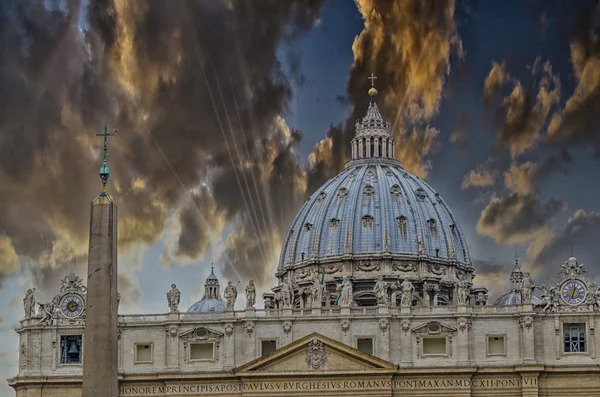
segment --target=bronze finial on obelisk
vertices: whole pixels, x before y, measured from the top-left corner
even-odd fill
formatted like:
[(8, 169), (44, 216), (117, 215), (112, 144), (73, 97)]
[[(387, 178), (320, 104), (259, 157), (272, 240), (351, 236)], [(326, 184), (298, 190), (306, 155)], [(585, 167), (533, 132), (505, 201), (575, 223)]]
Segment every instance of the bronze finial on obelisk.
[(118, 397), (118, 362), (117, 341), (118, 337), (117, 326), (118, 319), (117, 266), (117, 207), (106, 190), (106, 186), (110, 172), (107, 163), (108, 158), (107, 137), (115, 134), (108, 133), (105, 125), (104, 134), (96, 134), (104, 137), (104, 146), (102, 156), (102, 165), (99, 173), (103, 185), (101, 193), (91, 204), (86, 307), (83, 349), (83, 372), (82, 397)]

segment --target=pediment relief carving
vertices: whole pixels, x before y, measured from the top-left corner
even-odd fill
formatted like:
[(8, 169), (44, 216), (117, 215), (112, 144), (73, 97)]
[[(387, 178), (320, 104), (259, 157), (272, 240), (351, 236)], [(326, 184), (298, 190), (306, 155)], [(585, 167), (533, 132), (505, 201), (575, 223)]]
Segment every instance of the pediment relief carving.
[(180, 333), (180, 338), (189, 341), (215, 340), (219, 339), (224, 335), (223, 333), (209, 328), (203, 327), (197, 327), (184, 332)]
[(457, 331), (457, 328), (451, 326), (437, 321), (431, 321), (412, 328), (412, 332), (413, 332), (422, 336), (425, 335), (445, 335), (450, 334)]
[(351, 371), (395, 371), (397, 366), (384, 360), (360, 352), (349, 346), (316, 333), (313, 333), (281, 348), (267, 356), (259, 358), (236, 369), (236, 373), (241, 376), (245, 373), (251, 373), (255, 374), (264, 372), (265, 376), (272, 376), (273, 373), (294, 371), (299, 372), (311, 372), (316, 370), (328, 372)]

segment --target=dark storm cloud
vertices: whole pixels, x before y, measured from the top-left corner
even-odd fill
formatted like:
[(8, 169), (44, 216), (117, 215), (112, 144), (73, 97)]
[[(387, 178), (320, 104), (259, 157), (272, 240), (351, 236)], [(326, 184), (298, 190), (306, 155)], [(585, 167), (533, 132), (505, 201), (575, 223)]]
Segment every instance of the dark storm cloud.
[[(112, 175), (108, 185), (120, 208), (120, 240), (122, 249), (139, 242), (155, 243), (165, 230), (165, 219), (178, 213), (183, 234), (172, 249), (186, 257), (199, 257), (206, 248), (204, 221), (219, 227), (219, 221), (231, 222), (250, 239), (256, 239), (263, 255), (257, 257), (228, 245), (231, 255), (252, 260), (235, 264), (240, 274), (245, 277), (275, 261), (277, 240), (266, 237), (280, 233), (304, 195), (305, 177), (293, 156), (299, 133), (287, 131), (280, 118), (294, 93), (275, 53), (279, 45), (295, 39), (319, 18), (322, 1), (221, 2), (161, 1), (127, 2), (106, 0), (88, 3), (85, 32), (78, 26), (80, 3), (70, 2), (63, 9), (44, 2), (3, 2), (0, 6), (0, 92), (12, 94), (0, 98), (0, 202), (3, 218), (0, 227), (0, 250), (31, 260), (47, 270), (86, 260), (89, 202), (99, 191), (99, 141), (94, 135), (107, 122), (120, 130), (110, 144)], [(214, 214), (199, 214), (191, 205), (204, 203), (194, 193), (205, 182), (216, 205)], [(10, 273), (14, 267), (14, 255), (2, 255), (1, 272)]]
[(600, 9), (597, 5), (595, 9), (589, 8), (581, 10), (572, 29), (570, 42), (571, 62), (576, 80), (576, 87), (561, 109), (553, 114), (548, 130), (548, 141), (557, 146), (577, 146), (590, 148), (596, 156), (600, 156), (600, 96), (600, 43), (598, 39), (598, 32), (600, 17)]
[(587, 271), (593, 275), (598, 275), (600, 272), (600, 264), (597, 259), (600, 257), (600, 243), (598, 245), (600, 233), (600, 213), (592, 211), (588, 212), (581, 210), (577, 210), (569, 219), (566, 224), (555, 233), (551, 235), (542, 242), (537, 250), (533, 253), (531, 261), (534, 266), (540, 271), (543, 276), (554, 278), (560, 269), (560, 265), (571, 256), (571, 252), (586, 265)]
[(354, 122), (364, 116), (368, 102), (367, 90), (369, 85), (367, 77), (372, 73), (377, 75), (376, 85), (379, 91), (378, 102), (382, 114), (393, 122), (393, 133), (397, 139), (397, 156), (408, 170), (422, 177), (426, 176), (431, 165), (426, 158), (435, 147), (439, 131), (427, 124), (438, 111), (453, 54), (462, 57), (462, 43), (457, 34), (454, 18), (455, 1), (407, 1), (395, 2), (384, 0), (361, 0), (356, 3), (364, 19), (364, 28), (353, 44), (354, 59), (347, 85), (347, 99), (353, 106), (350, 116), (342, 126), (331, 126), (324, 141), (317, 144), (313, 153), (313, 164), (317, 167), (310, 172), (309, 187), (318, 185), (341, 170), (350, 153), (350, 141), (354, 133)]
[(479, 234), (490, 236), (497, 242), (501, 244), (516, 244), (530, 241), (539, 233), (545, 230), (554, 216), (566, 208), (566, 204), (556, 198), (552, 198), (544, 204), (538, 196), (529, 194), (525, 195), (517, 193), (512, 193), (503, 197), (493, 197), (482, 211), (476, 227)]
[(504, 84), (510, 77), (506, 69), (506, 65), (505, 61), (500, 64), (493, 62), (492, 67), (489, 73), (484, 82), (483, 94), (482, 98), (485, 105), (490, 105), (494, 101), (495, 101), (501, 92), (501, 89)]
[[(557, 75), (553, 74), (551, 65), (548, 61), (542, 65), (538, 58), (533, 67), (534, 75), (540, 75), (539, 83), (535, 89), (527, 89), (517, 80), (510, 94), (504, 98), (496, 111), (495, 118), (495, 123), (497, 134), (498, 149), (502, 151), (508, 149), (513, 158), (534, 146), (541, 136), (551, 110), (560, 102), (561, 83)], [(487, 98), (487, 91), (484, 87), (484, 98)]]

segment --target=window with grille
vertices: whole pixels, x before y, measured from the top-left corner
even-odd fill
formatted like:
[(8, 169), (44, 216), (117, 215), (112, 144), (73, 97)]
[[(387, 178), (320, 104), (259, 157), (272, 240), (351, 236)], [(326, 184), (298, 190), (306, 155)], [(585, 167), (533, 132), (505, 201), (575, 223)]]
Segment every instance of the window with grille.
[(571, 353), (586, 352), (586, 337), (585, 324), (563, 324), (564, 346), (564, 353)]

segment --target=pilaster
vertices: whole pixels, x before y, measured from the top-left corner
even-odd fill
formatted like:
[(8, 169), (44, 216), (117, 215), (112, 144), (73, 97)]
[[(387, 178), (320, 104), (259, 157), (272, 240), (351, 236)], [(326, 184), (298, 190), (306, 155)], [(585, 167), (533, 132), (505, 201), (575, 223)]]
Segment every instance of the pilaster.
[(379, 349), (379, 357), (384, 360), (389, 361), (390, 359), (390, 319), (386, 317), (380, 318), (379, 319), (378, 323), (380, 331), (380, 335), (379, 340), (380, 340)]
[(470, 347), (469, 342), (469, 336), (471, 328), (472, 322), (471, 318), (462, 317), (457, 320), (458, 336), (457, 340), (458, 346), (458, 365), (466, 365), (470, 363), (469, 350)]
[(235, 340), (234, 323), (226, 323), (224, 327), (225, 334), (223, 347), (225, 356), (224, 361), (224, 369), (227, 370), (235, 368)]
[[(400, 363), (403, 366), (413, 366), (413, 354), (412, 350), (413, 348), (411, 328), (411, 319), (407, 317), (400, 319), (401, 339), (401, 349), (400, 354), (401, 358)], [(403, 306), (402, 309), (406, 309)], [(409, 311), (411, 309), (408, 307)]]

